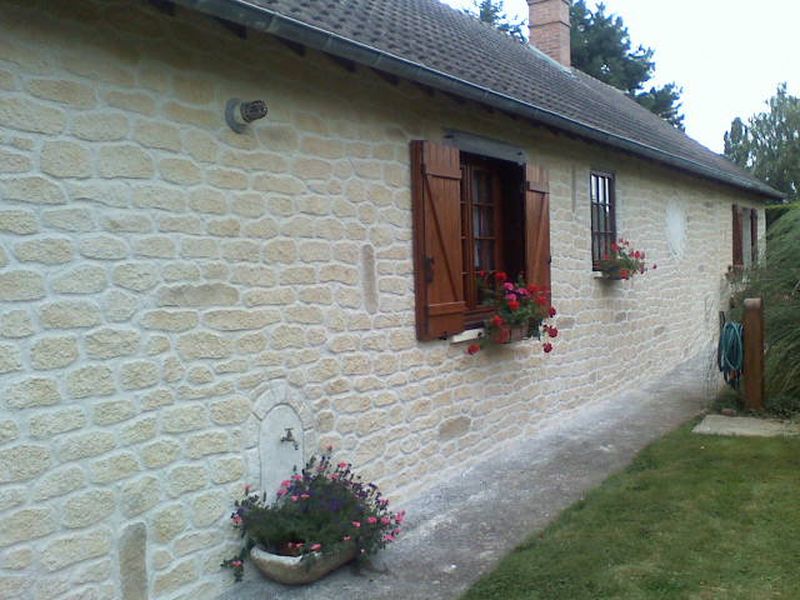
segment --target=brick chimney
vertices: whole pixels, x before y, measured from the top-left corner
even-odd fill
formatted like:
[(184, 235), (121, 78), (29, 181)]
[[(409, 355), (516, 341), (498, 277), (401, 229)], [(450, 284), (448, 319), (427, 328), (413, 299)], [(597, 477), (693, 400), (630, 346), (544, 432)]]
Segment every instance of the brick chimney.
[(527, 0), (529, 8), (530, 43), (558, 62), (567, 67), (571, 66), (570, 39), (570, 0)]

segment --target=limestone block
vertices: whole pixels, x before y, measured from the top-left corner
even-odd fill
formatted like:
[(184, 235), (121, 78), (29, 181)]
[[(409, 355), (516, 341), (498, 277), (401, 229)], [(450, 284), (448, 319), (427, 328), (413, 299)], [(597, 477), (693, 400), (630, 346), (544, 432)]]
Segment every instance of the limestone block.
[(192, 129), (188, 129), (183, 134), (183, 145), (186, 152), (198, 161), (205, 162), (216, 162), (218, 153), (219, 144), (214, 137), (205, 132)]
[(154, 417), (147, 417), (133, 422), (121, 429), (120, 434), (120, 439), (125, 445), (136, 444), (151, 440), (155, 438), (158, 430), (157, 419)]
[(153, 586), (153, 592), (159, 597), (164, 597), (173, 592), (190, 583), (197, 581), (198, 577), (194, 559), (189, 559), (179, 563), (168, 571), (158, 574), (155, 578)]
[(127, 135), (129, 128), (129, 122), (127, 116), (120, 112), (97, 112), (87, 112), (75, 113), (71, 119), (70, 131), (75, 137), (89, 141), (104, 142), (121, 140)]
[(239, 220), (231, 218), (225, 218), (223, 219), (213, 219), (208, 221), (207, 230), (207, 234), (219, 237), (235, 237), (239, 235), (241, 227)]
[(8, 408), (26, 408), (55, 405), (61, 401), (61, 396), (56, 381), (52, 379), (39, 377), (31, 377), (7, 386), (4, 392), (3, 397)]
[(186, 186), (195, 185), (201, 183), (203, 179), (203, 173), (199, 167), (190, 160), (179, 158), (166, 158), (159, 161), (158, 166), (160, 172), (163, 179), (168, 182)]
[(66, 121), (66, 113), (63, 109), (54, 107), (37, 101), (33, 101), (30, 97), (14, 96), (5, 93), (0, 99), (0, 127), (53, 135), (63, 131)]
[[(162, 113), (168, 120), (176, 123), (196, 125), (202, 129), (213, 129), (219, 126), (220, 116), (212, 110), (190, 107), (171, 101), (165, 103), (162, 109)], [(190, 146), (194, 144), (187, 144), (187, 152)]]
[(224, 491), (211, 491), (197, 495), (192, 502), (192, 522), (195, 528), (200, 528), (207, 527), (219, 522), (229, 511), (229, 500)]
[(232, 272), (230, 282), (236, 284), (241, 284), (247, 287), (271, 287), (275, 285), (276, 281), (274, 270), (268, 267), (257, 265), (236, 265)]
[(97, 483), (107, 483), (127, 478), (131, 475), (141, 470), (140, 466), (134, 454), (128, 452), (102, 458), (91, 464), (92, 480)]
[(212, 532), (204, 531), (206, 532), (190, 532), (174, 540), (173, 546), (176, 556), (183, 556), (194, 553), (200, 550), (216, 546), (219, 538)]
[(207, 332), (198, 332), (194, 333), (184, 334), (179, 337), (177, 344), (178, 351), (184, 360), (191, 360), (209, 358), (225, 358), (230, 357), (233, 352), (233, 345), (230, 339), (219, 335)]
[(162, 121), (144, 120), (140, 120), (135, 123), (133, 134), (134, 140), (143, 146), (178, 152), (181, 148), (180, 131), (178, 127), (169, 124)]
[(160, 508), (153, 517), (151, 530), (154, 540), (163, 544), (168, 542), (175, 538), (178, 534), (185, 530), (188, 523), (185, 508), (180, 504), (172, 504)]
[(221, 168), (213, 168), (206, 171), (206, 180), (209, 185), (218, 188), (232, 190), (243, 190), (248, 188), (248, 177), (246, 172), (237, 169)]
[(35, 214), (29, 211), (21, 210), (4, 210), (0, 212), (0, 233), (9, 233), (19, 235), (27, 235), (37, 233), (39, 228)]
[(114, 322), (124, 322), (131, 319), (138, 309), (138, 302), (139, 296), (127, 293), (120, 290), (114, 289), (104, 295), (103, 300), (104, 311), (108, 320)]
[(96, 104), (94, 89), (87, 84), (72, 80), (44, 79), (37, 78), (29, 81), (26, 87), (29, 92), (36, 97), (57, 102), (79, 108), (90, 108)]
[(32, 479), (49, 468), (51, 464), (51, 455), (49, 449), (43, 446), (22, 444), (24, 445), (13, 446), (0, 451), (0, 482), (5, 483)]
[[(168, 389), (158, 389), (145, 394), (141, 398), (141, 405), (143, 410), (151, 410), (174, 403), (174, 394)], [(165, 366), (165, 373), (166, 371), (166, 364)], [(165, 375), (165, 382), (167, 379)]]
[(86, 477), (83, 469), (77, 466), (68, 466), (58, 469), (50, 470), (38, 480), (33, 490), (32, 496), (34, 500), (39, 501), (46, 500), (53, 497), (59, 497), (82, 488), (86, 486)]
[(141, 325), (148, 329), (173, 332), (184, 332), (197, 326), (199, 320), (196, 312), (192, 311), (182, 311), (154, 310), (144, 314), (141, 321)]
[(14, 252), (17, 258), (21, 262), (35, 262), (47, 265), (57, 265), (69, 262), (74, 258), (74, 249), (71, 241), (63, 238), (44, 238), (42, 239), (30, 240), (18, 243), (14, 247)]
[(65, 294), (94, 294), (102, 291), (108, 286), (108, 280), (105, 269), (101, 267), (92, 265), (83, 265), (75, 268), (53, 279), (53, 292)]
[(106, 178), (151, 178), (155, 172), (153, 161), (149, 154), (138, 146), (131, 144), (115, 144), (101, 147), (97, 153), (97, 169), (100, 176)]
[(15, 346), (8, 344), (0, 344), (0, 374), (8, 373), (22, 369), (21, 359), (19, 349)]
[(93, 332), (85, 337), (85, 348), (88, 357), (98, 359), (108, 359), (132, 355), (137, 351), (141, 335), (135, 330), (129, 329), (103, 328)]
[(128, 254), (128, 249), (126, 243), (119, 238), (108, 235), (101, 235), (82, 239), (80, 245), (80, 253), (83, 257), (99, 260), (118, 260), (126, 258)]
[(160, 497), (160, 487), (158, 479), (152, 476), (145, 476), (138, 479), (126, 482), (120, 489), (120, 504), (122, 512), (126, 517), (131, 517), (145, 512), (158, 504)]
[[(34, 558), (34, 552), (30, 547), (23, 546), (7, 550), (3, 560), (2, 566), (7, 569), (16, 570), (24, 570), (32, 565)], [(0, 597), (11, 597), (9, 596), (3, 596), (1, 591), (0, 593)]]
[(244, 478), (246, 473), (246, 467), (244, 462), (241, 457), (222, 457), (210, 460), (210, 474), (212, 482), (216, 484), (223, 484), (239, 480)]
[(174, 242), (170, 237), (164, 236), (148, 236), (150, 237), (140, 238), (135, 241), (133, 245), (135, 255), (144, 257), (155, 258), (172, 258), (176, 256), (176, 247)]
[(219, 256), (219, 244), (215, 239), (201, 238), (184, 238), (181, 242), (181, 249), (180, 253), (183, 258), (215, 258)]
[(158, 306), (188, 306), (195, 307), (232, 305), (238, 303), (239, 293), (236, 288), (222, 283), (187, 285), (163, 287), (158, 290)]
[(123, 364), (120, 369), (120, 380), (122, 389), (129, 390), (138, 390), (153, 386), (159, 383), (160, 379), (160, 369), (158, 365), (154, 363), (146, 361), (137, 361)]
[(156, 103), (153, 98), (146, 93), (133, 91), (123, 91), (113, 90), (104, 95), (108, 105), (118, 108), (147, 115), (154, 115)]
[(224, 431), (213, 431), (193, 435), (188, 438), (186, 444), (186, 456), (193, 459), (201, 458), (208, 455), (224, 453), (230, 450), (230, 446), (228, 434)]
[(184, 212), (186, 209), (187, 201), (186, 194), (183, 190), (162, 186), (156, 186), (148, 185), (144, 186), (136, 187), (133, 192), (133, 203), (135, 207), (146, 209), (153, 209), (174, 212)]
[(23, 301), (36, 300), (44, 297), (44, 279), (42, 275), (33, 271), (17, 270), (0, 273), (0, 301)]
[(114, 270), (111, 278), (115, 284), (123, 288), (138, 292), (142, 292), (150, 289), (156, 286), (159, 281), (159, 275), (156, 267), (149, 263), (128, 263), (117, 266)]
[(56, 571), (76, 563), (93, 558), (104, 556), (110, 552), (112, 543), (112, 536), (110, 530), (100, 529), (84, 534), (74, 534), (56, 539), (46, 544), (40, 555), (40, 561), (47, 571)]
[(40, 164), (42, 172), (57, 177), (85, 178), (92, 176), (91, 154), (87, 148), (75, 142), (59, 141), (50, 141), (43, 145), (40, 156)]
[(79, 407), (74, 407), (66, 409), (35, 415), (28, 420), (28, 429), (31, 437), (35, 439), (48, 439), (59, 434), (82, 428), (86, 425), (87, 419), (83, 409)]
[(138, 413), (136, 406), (133, 401), (126, 399), (122, 400), (114, 399), (115, 400), (102, 401), (94, 404), (92, 408), (93, 421), (96, 425), (101, 426), (113, 425), (131, 418)]
[(205, 225), (202, 219), (194, 215), (172, 215), (166, 214), (160, 216), (158, 220), (159, 226), (159, 231), (164, 232), (175, 232), (193, 235), (202, 235), (205, 231)]
[(170, 495), (175, 496), (180, 496), (186, 493), (200, 489), (208, 485), (208, 480), (205, 467), (198, 465), (181, 465), (175, 467), (170, 470), (167, 476), (167, 484)]
[(265, 310), (220, 309), (211, 311), (205, 313), (203, 319), (205, 324), (210, 327), (222, 331), (235, 331), (261, 329), (268, 325), (281, 321), (281, 314), (277, 311)]
[(83, 398), (111, 395), (116, 391), (116, 387), (111, 369), (107, 367), (98, 365), (94, 365), (77, 369), (68, 374), (66, 381), (68, 390), (72, 398), (78, 399)]
[(180, 433), (205, 428), (208, 423), (208, 417), (206, 413), (206, 408), (201, 404), (185, 404), (171, 408), (162, 410), (162, 427), (164, 432), (169, 433)]
[(243, 396), (234, 396), (234, 397), (213, 402), (210, 407), (211, 420), (218, 425), (230, 425), (243, 423), (250, 415), (253, 409), (253, 405), (251, 400)]
[[(0, 445), (4, 445), (18, 438), (20, 432), (19, 427), (16, 422), (10, 419), (0, 421)], [(1, 507), (0, 510), (4, 510)]]
[(180, 456), (181, 447), (178, 443), (171, 440), (159, 440), (141, 448), (141, 459), (147, 467), (153, 469), (158, 468), (173, 462)]
[(62, 522), (64, 526), (71, 529), (87, 527), (96, 523), (101, 522), (115, 510), (115, 497), (113, 491), (102, 489), (92, 489), (69, 497), (63, 506), (62, 514)]
[(49, 535), (55, 531), (56, 525), (52, 509), (48, 508), (28, 508), (3, 516), (0, 520), (0, 547), (5, 547), (22, 541), (26, 541)]
[(96, 432), (77, 434), (70, 434), (58, 447), (57, 457), (62, 461), (66, 461), (79, 460), (96, 456), (103, 454), (113, 449), (117, 445), (113, 433), (101, 431), (94, 431)]

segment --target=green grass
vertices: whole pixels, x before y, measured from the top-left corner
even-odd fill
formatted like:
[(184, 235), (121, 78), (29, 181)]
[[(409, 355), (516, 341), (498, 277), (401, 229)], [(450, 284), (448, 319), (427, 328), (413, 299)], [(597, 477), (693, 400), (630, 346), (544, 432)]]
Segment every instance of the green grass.
[(482, 578), (463, 598), (571, 600), (617, 598), (630, 599), (798, 599), (800, 590), (800, 438), (732, 438), (694, 435), (690, 424), (670, 434), (643, 451), (626, 471), (611, 478), (566, 511), (556, 522), (509, 554), (494, 572)]

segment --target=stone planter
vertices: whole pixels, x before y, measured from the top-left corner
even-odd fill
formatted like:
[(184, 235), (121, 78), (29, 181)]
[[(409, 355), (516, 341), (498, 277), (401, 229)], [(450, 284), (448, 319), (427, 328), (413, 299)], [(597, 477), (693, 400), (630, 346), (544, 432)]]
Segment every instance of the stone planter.
[(301, 585), (311, 583), (323, 577), (332, 571), (353, 560), (356, 555), (356, 548), (354, 544), (341, 545), (336, 551), (330, 554), (313, 553), (304, 557), (284, 556), (270, 553), (256, 547), (251, 548), (250, 557), (252, 562), (263, 575), (277, 582), (288, 585)]

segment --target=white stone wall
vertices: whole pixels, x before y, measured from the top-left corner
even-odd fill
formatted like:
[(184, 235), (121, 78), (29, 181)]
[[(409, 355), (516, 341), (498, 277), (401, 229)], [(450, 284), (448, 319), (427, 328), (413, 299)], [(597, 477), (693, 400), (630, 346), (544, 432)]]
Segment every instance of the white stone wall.
[[(352, 74), (315, 51), (301, 57), (275, 40), (255, 34), (242, 41), (218, 24), (181, 10), (174, 19), (139, 3), (2, 1), (0, 11), (0, 598), (129, 598), (212, 597), (231, 580), (217, 565), (235, 544), (226, 520), (233, 499), (258, 473), (259, 419), (275, 401), (268, 393), (285, 385), (303, 424), (307, 453), (327, 443), (400, 500), (434, 485), (441, 475), (534, 431), (543, 419), (660, 375), (713, 340), (731, 252), (730, 205), (753, 203), (741, 194), (435, 95), (404, 82), (395, 87), (364, 68)], [(552, 185), (553, 292), (562, 336), (548, 358), (535, 343), (468, 357), (460, 345), (416, 342), (414, 332), (408, 144), (411, 139), (441, 140), (445, 127), (469, 131), (525, 147), (531, 158), (549, 167)], [(616, 171), (621, 233), (649, 252), (659, 268), (634, 282), (608, 284), (591, 275), (587, 176), (591, 167)], [(265, 98), (270, 117), (237, 136), (223, 124), (224, 104), (229, 97)], [(686, 218), (684, 254), (671, 255), (666, 234), (667, 209)]]

